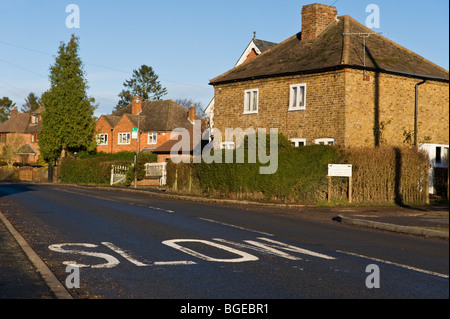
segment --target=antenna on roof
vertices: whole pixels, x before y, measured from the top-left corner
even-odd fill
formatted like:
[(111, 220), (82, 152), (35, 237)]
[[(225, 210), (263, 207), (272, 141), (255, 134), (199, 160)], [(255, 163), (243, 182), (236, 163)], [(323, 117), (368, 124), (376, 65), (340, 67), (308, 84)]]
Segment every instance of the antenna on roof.
[(366, 69), (365, 71), (366, 63), (366, 38), (370, 37), (370, 35), (379, 34), (386, 34), (386, 32), (377, 32), (359, 33), (352, 33), (344, 32), (343, 34), (344, 36), (351, 35), (356, 35), (362, 38), (363, 40), (363, 61), (364, 69), (363, 71), (364, 79), (366, 79)]

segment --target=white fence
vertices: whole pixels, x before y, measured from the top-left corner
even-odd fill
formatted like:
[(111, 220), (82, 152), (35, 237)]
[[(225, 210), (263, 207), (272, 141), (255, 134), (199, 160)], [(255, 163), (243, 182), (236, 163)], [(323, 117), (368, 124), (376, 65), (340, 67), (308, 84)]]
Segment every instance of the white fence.
[(112, 165), (111, 172), (111, 178), (110, 185), (113, 185), (125, 182), (126, 178), (126, 174), (129, 168), (126, 166), (118, 166)]
[(167, 173), (166, 167), (167, 163), (163, 162), (164, 163), (147, 163), (145, 164), (146, 178), (159, 178), (159, 185), (161, 186), (166, 185), (166, 181)]

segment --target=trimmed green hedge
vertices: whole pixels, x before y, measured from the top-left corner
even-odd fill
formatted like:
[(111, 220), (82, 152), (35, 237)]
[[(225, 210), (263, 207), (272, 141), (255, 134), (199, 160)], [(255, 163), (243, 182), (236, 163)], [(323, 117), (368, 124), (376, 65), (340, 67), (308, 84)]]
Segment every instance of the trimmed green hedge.
[[(204, 195), (245, 198), (263, 200), (275, 200), (287, 202), (296, 202), (300, 200), (308, 202), (315, 202), (327, 194), (322, 192), (327, 189), (327, 172), (329, 163), (335, 163), (339, 161), (339, 153), (336, 148), (320, 145), (314, 145), (295, 149), (288, 140), (280, 133), (278, 143), (278, 169), (274, 174), (268, 175), (260, 174), (261, 163), (248, 163), (247, 157), (249, 153), (245, 152), (245, 163), (225, 163), (225, 152), (223, 152), (222, 163), (214, 163), (208, 164), (204, 162), (193, 164), (184, 163), (176, 164), (170, 161), (168, 165), (167, 183), (171, 189), (180, 192), (200, 193)], [(233, 159), (236, 151), (227, 151), (233, 153)]]
[[(167, 168), (167, 185), (169, 190), (179, 193), (188, 193), (207, 196), (290, 203), (313, 204), (326, 202), (328, 194), (328, 164), (353, 164), (353, 203), (405, 204), (422, 204), (427, 202), (428, 158), (423, 152), (407, 147), (381, 147), (341, 148), (332, 146), (314, 145), (294, 148), (286, 138), (280, 134), (279, 138), (278, 169), (273, 175), (261, 175), (259, 171), (261, 163), (225, 163), (225, 154), (223, 154), (222, 163), (185, 163), (175, 164), (169, 160)], [(335, 202), (347, 202), (348, 194), (349, 178), (332, 177), (331, 199)]]
[[(111, 169), (112, 165), (131, 166), (134, 161), (134, 152), (121, 152), (112, 154), (108, 153), (87, 154), (87, 153), (77, 154), (77, 158), (69, 158), (64, 160), (61, 164), (61, 169), (59, 177), (60, 181), (65, 183), (84, 184), (94, 184), (105, 185), (110, 183)], [(138, 157), (138, 175), (141, 180), (146, 173), (142, 173), (144, 169), (144, 163), (156, 162), (156, 156), (152, 153), (140, 153)], [(133, 171), (133, 179), (126, 179), (129, 184), (134, 178), (134, 171), (132, 168), (128, 171)]]

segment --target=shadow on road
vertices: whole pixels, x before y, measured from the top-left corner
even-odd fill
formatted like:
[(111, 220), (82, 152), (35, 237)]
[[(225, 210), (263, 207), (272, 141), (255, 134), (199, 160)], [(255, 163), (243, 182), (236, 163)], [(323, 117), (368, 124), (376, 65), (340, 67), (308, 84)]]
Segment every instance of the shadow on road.
[(34, 191), (34, 189), (29, 185), (18, 182), (14, 182), (0, 181), (0, 197), (3, 197), (16, 194), (25, 192)]

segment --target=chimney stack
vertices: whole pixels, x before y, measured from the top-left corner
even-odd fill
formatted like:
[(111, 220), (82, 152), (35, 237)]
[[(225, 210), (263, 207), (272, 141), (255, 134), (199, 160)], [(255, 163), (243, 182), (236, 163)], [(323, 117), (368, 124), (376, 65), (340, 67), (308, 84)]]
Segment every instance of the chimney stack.
[(15, 107), (11, 110), (10, 114), (10, 118), (17, 116), (19, 112), (18, 111), (16, 107)]
[(315, 3), (315, 4), (306, 5), (302, 9), (302, 27), (301, 36), (302, 40), (307, 39), (313, 39), (317, 37), (329, 24), (336, 20), (337, 14), (337, 10), (335, 7), (327, 5)]
[(188, 117), (191, 122), (194, 123), (195, 119), (195, 109), (193, 104), (191, 104), (191, 106), (189, 108), (188, 113)]
[(141, 113), (142, 107), (142, 101), (140, 97), (136, 95), (136, 96), (133, 97), (132, 104), (132, 115), (137, 115), (140, 111)]

